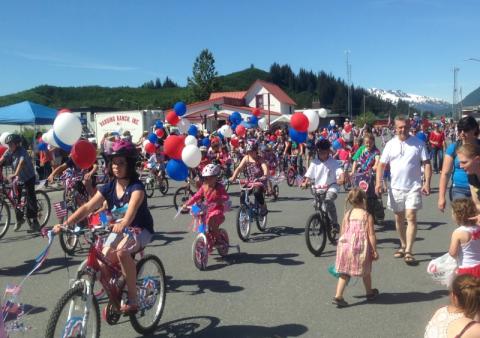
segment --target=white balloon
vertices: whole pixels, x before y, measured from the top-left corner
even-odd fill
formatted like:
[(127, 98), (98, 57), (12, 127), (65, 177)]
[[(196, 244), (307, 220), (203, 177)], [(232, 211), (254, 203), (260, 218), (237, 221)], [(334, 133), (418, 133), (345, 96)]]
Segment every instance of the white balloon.
[(55, 118), (53, 126), (53, 130), (57, 138), (62, 142), (68, 145), (72, 145), (80, 138), (82, 131), (82, 125), (80, 119), (75, 115), (71, 113), (62, 113)]
[(330, 124), (331, 126), (335, 126), (335, 121), (334, 120), (330, 120)]
[(188, 135), (185, 139), (185, 143), (186, 147), (188, 145), (193, 145), (197, 146), (197, 140), (194, 136), (190, 135)]
[(0, 143), (1, 145), (6, 146), (5, 141), (6, 137), (12, 133), (9, 132), (3, 132), (0, 136)]
[(258, 124), (259, 128), (261, 128), (263, 130), (267, 130), (268, 128), (267, 122), (265, 117), (262, 118), (258, 120)]
[(195, 145), (186, 145), (182, 151), (182, 160), (188, 167), (193, 168), (197, 167), (200, 163), (201, 159), (201, 152), (199, 148)]
[(185, 118), (181, 118), (177, 125), (176, 126), (179, 130), (181, 134), (187, 134), (188, 132), (188, 130), (191, 124), (189, 120)]
[[(47, 143), (52, 146), (58, 148), (59, 146), (56, 142), (53, 135), (54, 131), (53, 129), (49, 129), (44, 135), (45, 135), (46, 144)], [(43, 139), (43, 136), (42, 137)]]
[(322, 108), (318, 110), (318, 114), (320, 118), (326, 118), (328, 114), (328, 111), (324, 108)]
[(302, 113), (306, 116), (309, 121), (308, 132), (313, 132), (313, 131), (317, 130), (319, 123), (319, 117), (317, 113), (313, 110), (306, 110)]
[(227, 138), (230, 138), (232, 136), (233, 132), (230, 126), (228, 125), (223, 125), (219, 130), (222, 135)]

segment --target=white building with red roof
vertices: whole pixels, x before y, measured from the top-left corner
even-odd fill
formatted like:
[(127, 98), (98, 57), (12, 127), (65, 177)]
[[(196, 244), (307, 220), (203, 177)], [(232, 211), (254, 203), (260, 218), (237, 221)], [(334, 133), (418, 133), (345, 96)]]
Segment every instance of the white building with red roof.
[(237, 111), (245, 118), (250, 115), (253, 108), (259, 108), (268, 122), (269, 115), (271, 121), (283, 116), (293, 114), (296, 103), (278, 86), (272, 83), (260, 80), (256, 80), (246, 91), (224, 92), (213, 92), (208, 100), (192, 103), (187, 106), (187, 113), (183, 116), (193, 123), (200, 124), (206, 124), (207, 130), (213, 130), (224, 123), (233, 112)]

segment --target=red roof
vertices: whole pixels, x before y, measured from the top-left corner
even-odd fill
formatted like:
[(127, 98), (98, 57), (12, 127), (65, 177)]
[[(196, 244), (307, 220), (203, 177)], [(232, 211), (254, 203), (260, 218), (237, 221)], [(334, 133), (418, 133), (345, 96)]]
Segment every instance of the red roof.
[(245, 96), (247, 92), (245, 91), (236, 91), (232, 92), (215, 92), (210, 94), (210, 100), (213, 99), (224, 97), (234, 98), (239, 99), (243, 99)]
[(296, 102), (291, 99), (280, 87), (272, 83), (260, 80), (256, 80), (251, 86), (248, 91), (254, 86), (258, 83), (265, 88), (282, 103), (288, 104), (291, 105), (296, 105)]

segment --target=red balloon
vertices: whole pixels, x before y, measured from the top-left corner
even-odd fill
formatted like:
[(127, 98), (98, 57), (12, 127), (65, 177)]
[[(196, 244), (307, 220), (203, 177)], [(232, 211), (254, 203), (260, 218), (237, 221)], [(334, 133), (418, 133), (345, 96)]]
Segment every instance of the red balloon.
[(275, 142), (277, 140), (277, 136), (273, 135), (271, 135), (269, 139), (270, 142)]
[(57, 115), (59, 115), (63, 113), (71, 113), (71, 110), (66, 108), (62, 108), (64, 109), (60, 109), (57, 113)]
[(4, 155), (3, 154), (7, 151), (8, 148), (4, 146), (0, 145), (0, 157)]
[(176, 115), (174, 111), (172, 111), (167, 114), (166, 119), (168, 123), (174, 126), (177, 125), (180, 120), (180, 118)]
[(156, 148), (154, 144), (150, 142), (148, 142), (147, 144), (146, 142), (145, 148), (145, 152), (149, 154), (154, 154), (156, 150)]
[(309, 124), (309, 121), (307, 117), (303, 113), (299, 112), (292, 114), (291, 121), (291, 125), (293, 129), (299, 132), (307, 132)]
[(232, 138), (230, 141), (231, 145), (235, 148), (238, 148), (239, 146), (239, 142), (238, 138)]
[(246, 128), (242, 125), (238, 125), (235, 130), (236, 134), (240, 137), (244, 137), (246, 133)]
[(185, 137), (180, 136), (176, 135), (169, 135), (166, 139), (164, 143), (164, 150), (165, 154), (171, 158), (179, 160), (181, 160), (182, 156), (182, 152), (185, 145), (184, 143)]
[(351, 124), (347, 124), (344, 128), (344, 130), (348, 133), (350, 133), (352, 129), (352, 125)]
[(252, 110), (252, 114), (257, 117), (259, 117), (261, 114), (261, 110), (259, 108), (255, 108)]
[(96, 153), (96, 149), (94, 145), (86, 140), (78, 140), (72, 147), (71, 151), (71, 155), (72, 160), (75, 164), (75, 165), (81, 169), (87, 169), (91, 167), (95, 163), (97, 154)]
[(155, 135), (156, 133), (157, 137), (162, 138), (164, 135), (164, 130), (161, 128), (155, 130)]

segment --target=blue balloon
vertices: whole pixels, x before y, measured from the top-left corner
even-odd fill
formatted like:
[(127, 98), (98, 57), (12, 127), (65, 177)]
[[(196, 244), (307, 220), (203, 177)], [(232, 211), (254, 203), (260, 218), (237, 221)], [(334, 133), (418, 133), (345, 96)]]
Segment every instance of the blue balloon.
[(209, 138), (203, 138), (201, 141), (202, 146), (208, 147), (210, 146), (210, 142)]
[(183, 116), (186, 112), (187, 108), (185, 103), (180, 101), (176, 103), (175, 102), (174, 108), (175, 114), (180, 117), (181, 116)]
[(306, 141), (307, 137), (307, 132), (299, 132), (293, 129), (294, 128), (289, 128), (289, 135), (292, 140), (293, 141), (299, 143), (303, 143)]
[(147, 138), (150, 142), (154, 144), (157, 143), (158, 139), (157, 135), (153, 133), (150, 133)]
[(48, 146), (47, 143), (41, 142), (38, 145), (38, 150), (41, 151), (46, 151), (48, 150)]
[(240, 113), (235, 111), (235, 112), (232, 113), (229, 118), (230, 122), (235, 123), (233, 124), (238, 124), (242, 121), (242, 117)]
[(192, 124), (192, 126), (191, 124), (188, 130), (188, 135), (197, 136), (198, 132), (198, 130), (197, 126), (196, 126)]
[(174, 180), (179, 181), (184, 181), (188, 176), (188, 167), (180, 160), (173, 159), (169, 160), (166, 167), (166, 171), (169, 176), (170, 177)]
[(252, 115), (251, 117), (250, 115), (249, 122), (249, 123), (255, 126), (259, 125), (258, 124), (258, 117)]
[(163, 122), (159, 120), (158, 119), (155, 123), (155, 129), (162, 129), (163, 127)]
[(334, 150), (338, 150), (342, 148), (343, 147), (341, 143), (342, 142), (337, 141), (339, 140), (334, 140), (336, 141), (333, 141), (332, 146)]

